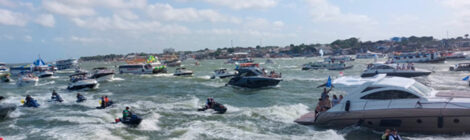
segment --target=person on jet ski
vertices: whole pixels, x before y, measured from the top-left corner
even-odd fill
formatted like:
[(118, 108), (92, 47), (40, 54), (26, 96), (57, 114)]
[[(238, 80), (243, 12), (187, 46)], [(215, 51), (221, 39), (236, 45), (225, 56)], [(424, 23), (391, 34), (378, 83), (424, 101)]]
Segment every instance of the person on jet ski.
[(0, 96), (0, 101), (1, 101), (6, 98), (2, 96)]
[(36, 100), (35, 100), (29, 95), (27, 95), (25, 99), (25, 101), (24, 106), (29, 107), (38, 107), (39, 105)]
[(63, 102), (63, 100), (59, 94), (54, 90), (53, 90), (51, 98), (52, 101)]
[(87, 100), (84, 96), (79, 93), (78, 92), (76, 98), (77, 96), (77, 101), (75, 102), (82, 102), (86, 100)]
[(215, 102), (213, 98), (209, 97), (207, 100), (206, 105), (202, 108), (197, 110), (200, 111), (204, 111), (208, 109), (212, 109), (220, 113), (225, 113), (225, 112), (227, 109), (222, 104)]
[(101, 99), (101, 108), (105, 108), (111, 105), (112, 105), (113, 102), (106, 96), (102, 96)]
[(124, 109), (122, 113), (123, 117), (121, 117), (125, 120), (130, 120), (132, 115), (132, 112), (131, 112), (129, 107), (127, 106), (125, 110)]

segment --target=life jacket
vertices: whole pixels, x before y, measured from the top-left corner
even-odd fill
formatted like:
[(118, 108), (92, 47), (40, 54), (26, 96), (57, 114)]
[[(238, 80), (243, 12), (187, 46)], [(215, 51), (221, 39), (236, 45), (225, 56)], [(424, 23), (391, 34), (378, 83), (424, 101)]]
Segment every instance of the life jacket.
[(105, 103), (108, 103), (109, 101), (109, 100), (106, 96), (104, 99)]

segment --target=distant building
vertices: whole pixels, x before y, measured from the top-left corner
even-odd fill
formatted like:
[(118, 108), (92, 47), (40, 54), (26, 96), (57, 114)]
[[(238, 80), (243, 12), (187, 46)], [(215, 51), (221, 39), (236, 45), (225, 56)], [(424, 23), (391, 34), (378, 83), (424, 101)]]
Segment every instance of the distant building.
[(163, 51), (164, 54), (171, 54), (175, 53), (175, 49), (171, 48), (165, 48)]

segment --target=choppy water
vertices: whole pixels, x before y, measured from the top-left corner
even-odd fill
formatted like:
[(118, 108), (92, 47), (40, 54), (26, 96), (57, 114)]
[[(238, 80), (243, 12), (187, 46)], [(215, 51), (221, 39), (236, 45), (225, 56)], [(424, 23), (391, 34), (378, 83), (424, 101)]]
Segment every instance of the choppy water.
[[(193, 77), (174, 77), (171, 73), (159, 75), (143, 75), (117, 74), (113, 81), (101, 83), (98, 89), (87, 91), (79, 91), (89, 99), (84, 103), (75, 103), (76, 92), (66, 91), (69, 72), (58, 72), (53, 78), (41, 79), (38, 85), (33, 87), (18, 87), (13, 83), (0, 83), (0, 95), (9, 97), (3, 102), (20, 104), (20, 100), (30, 93), (41, 105), (38, 109), (26, 108), (19, 108), (15, 111), (5, 120), (0, 120), (0, 136), (9, 139), (152, 139), (378, 139), (382, 133), (358, 127), (351, 127), (340, 130), (324, 129), (300, 125), (292, 122), (297, 118), (313, 109), (316, 101), (320, 96), (321, 89), (315, 87), (325, 82), (329, 74), (334, 77), (339, 76), (339, 71), (320, 70), (316, 71), (300, 71), (301, 65), (311, 61), (320, 61), (320, 58), (293, 58), (291, 59), (273, 59), (275, 64), (263, 64), (265, 59), (257, 59), (261, 66), (282, 73), (284, 80), (276, 87), (264, 89), (243, 89), (224, 86), (228, 79), (208, 79), (214, 69), (221, 68), (233, 69), (235, 65), (223, 64), (223, 60), (208, 60), (200, 61), (201, 65), (195, 66), (193, 61), (186, 61), (182, 64), (196, 73)], [(448, 72), (448, 66), (462, 61), (450, 61), (442, 64), (417, 64), (416, 67), (436, 71), (431, 75), (419, 80), (437, 89), (449, 89), (470, 90), (466, 83), (460, 80), (469, 73), (461, 72)], [(112, 124), (114, 119), (121, 116), (121, 111), (126, 106), (130, 106), (135, 113), (141, 115), (144, 120), (138, 128), (130, 128), (122, 124)], [(216, 101), (228, 106), (228, 112), (222, 115), (195, 111), (204, 104), (207, 97), (214, 97)], [(445, 135), (421, 135), (405, 133), (401, 136), (410, 139), (470, 139), (470, 135), (449, 136)], [(357, 60), (353, 63), (355, 68), (344, 71), (345, 76), (359, 75), (372, 60)], [(107, 95), (117, 103), (113, 107), (103, 110), (97, 110), (99, 96)], [(53, 103), (47, 102), (53, 89), (57, 90), (64, 99), (65, 103)], [(113, 68), (116, 63), (96, 63), (88, 62), (80, 64), (82, 68), (89, 69), (103, 65)], [(332, 94), (343, 94), (342, 92), (333, 90)], [(169, 72), (173, 72), (175, 68), (169, 68)]]

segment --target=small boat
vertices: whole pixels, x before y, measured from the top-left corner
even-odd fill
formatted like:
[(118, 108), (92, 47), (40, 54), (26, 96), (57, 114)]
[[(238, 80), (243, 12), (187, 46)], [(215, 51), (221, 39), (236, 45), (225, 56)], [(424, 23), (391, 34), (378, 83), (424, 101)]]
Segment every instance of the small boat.
[(214, 73), (211, 77), (211, 79), (219, 78), (221, 79), (234, 76), (235, 74), (228, 72), (227, 69), (223, 68), (221, 69), (214, 70)]
[(76, 73), (71, 75), (70, 76), (70, 82), (67, 88), (69, 90), (74, 90), (87, 89), (85, 88), (92, 89), (98, 87), (99, 84), (98, 84), (97, 80), (93, 79), (91, 79), (87, 78), (87, 73)]
[(29, 65), (25, 65), (19, 66), (10, 67), (10, 73), (15, 76), (18, 75), (20, 75), (24, 73), (29, 73), (33, 72), (32, 66), (33, 67), (30, 63)]
[(182, 61), (181, 63), (181, 61), (177, 59), (172, 59), (174, 60), (165, 61), (162, 63), (169, 67), (177, 67), (181, 66)]
[(453, 53), (447, 54), (446, 59), (447, 60), (460, 60), (465, 59), (467, 58), (467, 54), (463, 52), (455, 52)]
[(193, 71), (189, 70), (185, 69), (187, 68), (181, 67), (179, 69), (178, 67), (175, 71), (174, 76), (191, 76), (193, 73)]
[(17, 106), (14, 104), (0, 104), (0, 120), (6, 118), (9, 114), (15, 110), (16, 110)]
[(320, 69), (337, 70), (342, 70), (349, 69), (353, 67), (353, 65), (347, 65), (344, 63), (343, 62), (339, 63), (335, 63), (317, 62), (311, 62), (306, 64), (305, 63), (302, 67), (302, 70), (316, 70)]
[(437, 134), (458, 133), (466, 133), (470, 132), (470, 120), (465, 118), (470, 118), (470, 96), (467, 91), (437, 91), (418, 82), (412, 78), (394, 77), (388, 77), (384, 73), (376, 76), (367, 78), (345, 77), (341, 77), (333, 81), (332, 84), (336, 89), (348, 92), (339, 103), (331, 108), (319, 113), (311, 112), (304, 115), (295, 121), (300, 124), (307, 125), (315, 125), (316, 127), (335, 128), (341, 129), (350, 126), (358, 126), (365, 127), (380, 131), (391, 128), (395, 128), (402, 132), (412, 132)]
[(451, 71), (470, 71), (470, 63), (459, 63), (454, 66), (452, 66), (448, 69)]
[(77, 59), (67, 59), (65, 60), (59, 60), (55, 62), (55, 66), (58, 70), (71, 69), (77, 67), (78, 62)]
[(383, 58), (387, 55), (384, 54), (371, 52), (369, 51), (365, 52), (367, 53), (359, 53), (356, 55), (356, 59), (370, 59), (379, 58)]
[(0, 73), (0, 81), (3, 82), (10, 82), (11, 81), (10, 76), (10, 74), (8, 73)]
[(50, 70), (52, 69), (51, 68), (48, 64), (47, 66), (44, 61), (40, 58), (37, 59), (37, 60), (33, 62), (33, 71), (37, 77), (38, 76), (40, 78), (44, 78), (53, 76), (54, 72)]
[(53, 76), (54, 72), (47, 70), (43, 71), (36, 71), (34, 72), (35, 74), (36, 75), (40, 78), (45, 78)]
[(20, 75), (17, 81), (17, 85), (20, 86), (33, 85), (37, 85), (37, 84), (39, 80), (40, 79), (36, 76), (35, 76), (31, 73), (26, 73), (28, 74), (24, 74)]
[(8, 73), (9, 70), (5, 63), (0, 62), (0, 73)]
[[(361, 77), (370, 77), (374, 76), (378, 74), (385, 74), (388, 76), (408, 77), (413, 77), (426, 76), (432, 73), (431, 72), (431, 71), (419, 69), (415, 69), (414, 66), (410, 66), (410, 68), (408, 69), (398, 69), (392, 64), (374, 63), (372, 63), (367, 65), (367, 69), (361, 74)], [(399, 66), (400, 68), (402, 67), (400, 66)]]
[(324, 58), (324, 62), (333, 62), (331, 63), (338, 62), (343, 62), (354, 61), (354, 59), (349, 56), (329, 56), (331, 57)]
[(98, 82), (103, 81), (108, 81), (113, 79), (114, 77), (114, 70), (107, 69), (106, 67), (96, 67), (98, 68), (93, 68), (93, 70), (91, 71), (93, 71), (91, 76), (89, 77), (92, 79), (96, 79)]
[(447, 59), (443, 56), (439, 54), (441, 53), (435, 52), (411, 52), (407, 53), (395, 53), (389, 57), (392, 58), (391, 62), (394, 63), (437, 63), (445, 61)]
[(265, 64), (273, 64), (274, 63), (271, 59), (267, 59), (265, 62)]
[[(257, 66), (257, 64), (252, 64), (256, 66), (245, 66), (239, 67), (236, 69), (238, 73), (228, 82), (228, 85), (239, 86), (237, 87), (254, 88), (258, 88), (274, 86), (278, 85), (281, 80), (282, 82), (281, 75), (273, 72), (268, 76), (266, 73), (261, 70)], [(251, 64), (253, 63), (248, 63)]]

